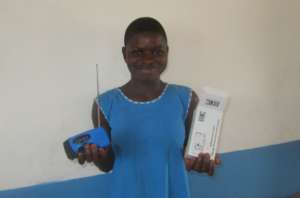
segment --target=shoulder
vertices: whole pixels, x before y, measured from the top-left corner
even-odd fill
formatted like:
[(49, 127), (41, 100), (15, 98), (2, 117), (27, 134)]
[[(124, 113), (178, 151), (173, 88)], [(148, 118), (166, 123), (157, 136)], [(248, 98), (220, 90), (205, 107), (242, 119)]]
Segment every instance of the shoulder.
[(110, 118), (111, 110), (113, 106), (116, 102), (116, 99), (118, 95), (118, 88), (112, 88), (114, 89), (110, 89), (102, 93), (98, 96), (96, 96), (94, 103), (94, 108), (98, 107), (106, 120), (109, 124)]
[(195, 91), (190, 87), (185, 85), (173, 84), (169, 84), (169, 89), (170, 87), (171, 92), (173, 92), (174, 96), (178, 97), (182, 104), (184, 109), (185, 109), (185, 117), (184, 115), (185, 119), (191, 111), (192, 113), (198, 103), (198, 97)]
[(196, 107), (199, 101), (199, 98), (196, 92), (190, 87), (185, 85), (171, 84), (170, 83), (170, 87), (176, 91), (181, 97), (184, 97), (188, 104), (188, 108), (189, 112), (192, 112)]
[(183, 99), (189, 98), (188, 99), (192, 96), (192, 89), (189, 87), (184, 85), (174, 84), (168, 84), (168, 87), (173, 93), (181, 98), (183, 97)]
[(187, 98), (189, 101), (190, 103), (193, 100), (197, 100), (198, 98), (198, 97), (195, 91), (190, 87), (185, 85), (173, 84), (169, 84), (170, 89), (181, 97)]
[(112, 88), (114, 89), (110, 89), (105, 91), (98, 96), (97, 95), (95, 101), (100, 104), (101, 103), (105, 102), (103, 103), (105, 103), (114, 101), (115, 99), (118, 95), (118, 88)]
[(173, 84), (168, 84), (169, 88), (173, 89), (177, 91), (190, 91), (193, 90), (189, 87), (185, 85)]
[(107, 90), (100, 94), (100, 97), (111, 97), (115, 96), (118, 92), (119, 88), (115, 88)]

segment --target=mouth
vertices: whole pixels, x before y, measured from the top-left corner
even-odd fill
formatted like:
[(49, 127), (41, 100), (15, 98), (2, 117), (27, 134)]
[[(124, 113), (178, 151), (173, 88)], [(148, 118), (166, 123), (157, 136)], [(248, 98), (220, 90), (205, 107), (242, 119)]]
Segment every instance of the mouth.
[(159, 69), (156, 67), (134, 67), (135, 70), (140, 73), (147, 74), (153, 74), (159, 72)]
[(139, 72), (147, 74), (150, 73), (148, 74), (154, 73), (158, 70), (154, 68), (141, 68), (143, 69), (138, 69)]

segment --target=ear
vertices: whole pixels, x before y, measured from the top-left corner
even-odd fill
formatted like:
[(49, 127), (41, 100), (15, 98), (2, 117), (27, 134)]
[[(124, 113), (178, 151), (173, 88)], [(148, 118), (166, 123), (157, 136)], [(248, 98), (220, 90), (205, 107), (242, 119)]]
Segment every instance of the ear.
[(126, 59), (126, 47), (124, 46), (123, 45), (122, 50), (123, 58)]

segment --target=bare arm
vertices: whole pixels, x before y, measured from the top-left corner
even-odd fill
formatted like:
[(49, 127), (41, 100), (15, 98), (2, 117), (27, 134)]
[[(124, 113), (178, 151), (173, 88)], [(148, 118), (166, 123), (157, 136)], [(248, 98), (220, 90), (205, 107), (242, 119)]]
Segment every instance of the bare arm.
[(187, 144), (192, 122), (194, 110), (195, 110), (199, 101), (199, 99), (197, 95), (193, 90), (192, 92), (192, 96), (189, 108), (187, 117), (185, 123), (185, 132), (186, 130), (184, 145), (184, 151), (185, 151)]

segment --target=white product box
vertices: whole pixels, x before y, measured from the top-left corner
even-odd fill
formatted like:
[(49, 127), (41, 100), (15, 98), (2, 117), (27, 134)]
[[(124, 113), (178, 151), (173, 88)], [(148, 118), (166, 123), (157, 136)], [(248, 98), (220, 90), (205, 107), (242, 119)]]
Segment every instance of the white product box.
[(186, 150), (185, 156), (192, 156), (197, 157), (201, 153), (209, 153), (211, 158), (214, 159), (216, 154), (219, 136), (220, 136), (221, 127), (224, 113), (229, 100), (227, 94), (219, 90), (207, 87), (203, 87), (199, 93), (199, 102), (193, 114), (193, 118)]

